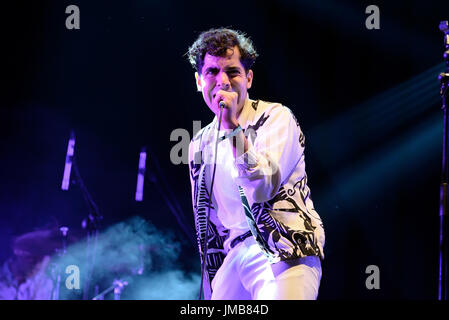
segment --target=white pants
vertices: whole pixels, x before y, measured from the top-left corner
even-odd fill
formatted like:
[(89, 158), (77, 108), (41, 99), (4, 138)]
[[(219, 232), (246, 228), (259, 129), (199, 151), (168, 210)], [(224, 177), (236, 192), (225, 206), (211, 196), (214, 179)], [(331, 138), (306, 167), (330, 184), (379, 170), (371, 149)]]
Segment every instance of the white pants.
[(313, 300), (317, 298), (321, 277), (321, 265), (319, 257), (313, 256), (301, 258), (299, 264), (287, 267), (282, 267), (276, 264), (272, 267), (266, 258), (253, 237), (249, 237), (230, 250), (224, 260), (222, 265), (217, 272), (212, 282), (212, 300), (293, 300), (297, 299), (306, 300)]

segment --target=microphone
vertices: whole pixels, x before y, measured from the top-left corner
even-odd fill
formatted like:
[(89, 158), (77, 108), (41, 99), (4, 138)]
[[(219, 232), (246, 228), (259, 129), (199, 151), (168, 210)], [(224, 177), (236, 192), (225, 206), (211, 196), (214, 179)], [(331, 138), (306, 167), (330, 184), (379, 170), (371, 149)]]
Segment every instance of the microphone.
[(69, 189), (71, 170), (74, 152), (75, 140), (75, 136), (74, 131), (71, 131), (70, 138), (68, 144), (67, 152), (66, 156), (65, 165), (62, 184), (61, 189), (63, 190), (67, 190)]
[(227, 108), (227, 106), (225, 102), (224, 101), (220, 101), (219, 103), (219, 107), (222, 108)]

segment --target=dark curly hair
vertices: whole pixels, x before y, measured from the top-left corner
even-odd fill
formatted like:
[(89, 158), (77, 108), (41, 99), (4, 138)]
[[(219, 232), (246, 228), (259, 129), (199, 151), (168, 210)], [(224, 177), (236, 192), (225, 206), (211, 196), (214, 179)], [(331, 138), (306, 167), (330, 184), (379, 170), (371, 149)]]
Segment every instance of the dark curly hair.
[(241, 56), (240, 60), (247, 73), (254, 63), (258, 55), (254, 47), (252, 42), (247, 35), (240, 31), (226, 28), (219, 28), (217, 29), (211, 29), (201, 33), (195, 42), (191, 46), (186, 54), (191, 65), (195, 68), (198, 73), (201, 73), (206, 53), (208, 53), (213, 56), (224, 57), (226, 54), (227, 49), (232, 49), (236, 45), (239, 49)]

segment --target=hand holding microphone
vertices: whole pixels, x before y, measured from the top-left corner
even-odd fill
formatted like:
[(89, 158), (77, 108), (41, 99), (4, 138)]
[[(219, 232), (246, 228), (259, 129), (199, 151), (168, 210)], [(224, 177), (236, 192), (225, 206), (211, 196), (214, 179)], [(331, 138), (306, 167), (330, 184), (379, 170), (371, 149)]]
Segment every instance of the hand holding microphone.
[(238, 108), (238, 103), (237, 105), (238, 98), (238, 94), (235, 92), (220, 90), (218, 90), (214, 98), (214, 104), (218, 106), (220, 110), (222, 107), (222, 124), (223, 128), (228, 129), (233, 129), (238, 126), (237, 116)]
[(223, 100), (219, 102), (219, 107), (222, 108), (227, 108), (227, 105), (226, 104)]

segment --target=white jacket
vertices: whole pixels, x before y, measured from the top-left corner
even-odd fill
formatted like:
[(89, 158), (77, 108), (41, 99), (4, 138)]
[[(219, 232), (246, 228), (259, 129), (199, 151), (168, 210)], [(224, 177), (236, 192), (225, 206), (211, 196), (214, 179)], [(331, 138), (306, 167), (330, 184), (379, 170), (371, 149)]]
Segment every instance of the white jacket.
[[(271, 263), (299, 258), (312, 255), (324, 258), (323, 252), (325, 237), (322, 222), (314, 208), (307, 182), (304, 157), (305, 139), (297, 121), (290, 109), (278, 103), (272, 103), (247, 99), (238, 120), (248, 139), (248, 151), (235, 159), (228, 177), (233, 180), (236, 189), (228, 192), (237, 197), (240, 191), (242, 207), (246, 206), (245, 214), (248, 218), (248, 229), (252, 229), (253, 235)], [(192, 198), (195, 223), (200, 254), (202, 258), (209, 198), (212, 197), (208, 237), (207, 263), (204, 289), (206, 300), (210, 291), (210, 284), (228, 251), (223, 247), (226, 240), (236, 234), (225, 227), (217, 214), (221, 210), (216, 203), (224, 203), (216, 200), (213, 192), (209, 195), (213, 164), (216, 133), (218, 122), (216, 116), (211, 123), (199, 131), (192, 140), (189, 147), (189, 164), (192, 189)], [(214, 191), (221, 186), (214, 184)], [(230, 143), (226, 140), (218, 143)], [(223, 165), (218, 162), (217, 166)]]

